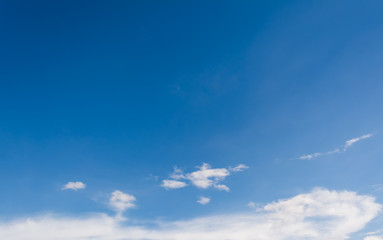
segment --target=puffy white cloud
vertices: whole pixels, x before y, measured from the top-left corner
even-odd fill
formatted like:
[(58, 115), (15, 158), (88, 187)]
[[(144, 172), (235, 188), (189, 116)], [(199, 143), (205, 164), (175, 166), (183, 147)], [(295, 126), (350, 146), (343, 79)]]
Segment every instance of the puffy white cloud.
[(359, 141), (365, 139), (372, 137), (372, 134), (368, 134), (355, 138), (351, 139), (346, 141), (344, 147), (344, 151), (346, 151), (350, 146)]
[[(352, 233), (359, 231), (379, 213), (381, 207), (372, 196), (359, 195), (353, 192), (345, 191), (331, 191), (323, 189), (317, 189), (309, 193), (298, 195), (292, 198), (278, 201), (265, 205), (262, 211), (239, 214), (230, 214), (196, 218), (184, 221), (161, 222), (156, 226), (149, 225), (145, 226), (129, 225), (129, 222), (123, 221), (117, 218), (100, 214), (81, 218), (64, 218), (52, 216), (38, 217), (5, 222), (0, 222), (0, 239), (25, 240), (85, 240), (89, 239), (96, 240), (193, 240), (239, 240), (287, 240), (291, 239), (298, 240), (344, 240), (350, 237)], [(369, 236), (363, 240), (382, 240), (374, 236)]]
[(222, 181), (233, 172), (238, 172), (248, 168), (245, 164), (240, 164), (233, 168), (229, 167), (229, 169), (223, 168), (212, 168), (208, 163), (204, 163), (198, 168), (200, 170), (189, 173), (184, 174), (183, 171), (177, 168), (174, 168), (174, 172), (170, 175), (171, 180), (167, 179), (162, 182), (161, 186), (168, 189), (172, 189), (184, 187), (188, 184), (182, 181), (177, 180), (188, 180), (193, 185), (199, 188), (206, 189), (212, 187), (224, 191), (230, 191), (229, 187), (223, 184), (218, 184)]
[(204, 162), (202, 166), (201, 166), (199, 171), (197, 171), (187, 174), (186, 177), (191, 181), (193, 185), (197, 186), (197, 187), (205, 189), (215, 185), (215, 184), (224, 179), (228, 176), (230, 175), (230, 173), (227, 169), (223, 168), (218, 168), (212, 169), (210, 165), (205, 163)]
[(175, 180), (163, 180), (161, 186), (167, 189), (174, 189), (186, 187), (188, 185), (184, 182)]
[(132, 203), (136, 201), (136, 198), (130, 194), (124, 193), (118, 190), (115, 190), (111, 195), (110, 199), (109, 200), (109, 205), (120, 215), (127, 209), (135, 207), (135, 205), (136, 204)]
[(86, 188), (86, 184), (84, 184), (84, 183), (80, 181), (75, 181), (77, 182), (69, 182), (62, 187), (62, 190), (69, 190), (67, 189), (78, 191), (76, 190), (84, 189)]
[(209, 203), (211, 199), (206, 197), (201, 196), (197, 202), (203, 205), (205, 205)]

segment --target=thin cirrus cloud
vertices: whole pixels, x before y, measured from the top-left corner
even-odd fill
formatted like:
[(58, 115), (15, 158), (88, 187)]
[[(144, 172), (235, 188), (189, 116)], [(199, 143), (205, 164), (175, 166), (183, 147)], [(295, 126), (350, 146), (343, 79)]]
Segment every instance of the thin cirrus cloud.
[(81, 189), (85, 189), (86, 188), (86, 184), (80, 181), (75, 181), (77, 182), (69, 182), (62, 187), (62, 190), (72, 190), (76, 191)]
[(202, 205), (205, 205), (209, 203), (211, 199), (210, 198), (201, 196), (197, 202)]
[[(382, 207), (373, 197), (346, 191), (332, 191), (325, 189), (314, 189), (313, 191), (290, 198), (277, 201), (267, 204), (258, 211), (202, 217), (181, 221), (162, 221), (147, 225), (139, 225), (130, 223), (124, 219), (109, 216), (105, 214), (98, 214), (80, 218), (70, 217), (44, 216), (0, 222), (0, 239), (25, 240), (49, 240), (53, 239), (62, 240), (83, 240), (87, 239), (102, 240), (191, 240), (199, 239), (204, 240), (271, 240), (284, 240), (288, 239), (303, 240), (309, 239), (314, 240), (328, 239), (339, 240), (346, 240), (354, 233), (363, 229), (367, 223), (377, 216)], [(380, 236), (370, 236), (366, 235), (364, 240), (381, 240)]]
[(219, 183), (222, 181), (233, 172), (239, 172), (244, 170), (248, 168), (248, 166), (241, 164), (235, 167), (223, 168), (212, 168), (208, 163), (204, 163), (198, 168), (200, 170), (189, 173), (184, 174), (182, 170), (175, 168), (173, 173), (168, 177), (172, 179), (167, 179), (163, 180), (161, 186), (167, 189), (174, 189), (186, 187), (188, 184), (184, 181), (190, 181), (190, 183), (198, 188), (205, 189), (213, 187), (214, 188), (223, 191), (230, 191), (229, 187), (225, 185)]
[(372, 137), (372, 134), (368, 134), (355, 138), (351, 139), (346, 141), (343, 149), (345, 151), (355, 143), (361, 140), (366, 139)]
[(373, 136), (373, 134), (367, 134), (365, 135), (351, 139), (346, 141), (341, 148), (337, 148), (326, 152), (320, 153), (322, 152), (318, 152), (310, 154), (303, 155), (298, 158), (298, 159), (305, 160), (310, 160), (314, 158), (316, 158), (323, 155), (330, 155), (343, 152), (340, 150), (342, 149), (343, 151), (344, 152), (348, 150), (349, 146), (350, 147), (361, 140), (369, 138)]

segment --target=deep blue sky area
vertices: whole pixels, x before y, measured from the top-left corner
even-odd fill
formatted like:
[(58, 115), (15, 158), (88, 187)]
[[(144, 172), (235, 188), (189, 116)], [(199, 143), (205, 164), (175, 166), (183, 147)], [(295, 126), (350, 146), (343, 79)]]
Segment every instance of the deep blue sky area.
[[(383, 202), (383, 193), (373, 187), (383, 183), (382, 143), (383, 103), (383, 1), (77, 1), (17, 1), (0, 0), (0, 193), (0, 219), (51, 212), (67, 215), (79, 215), (92, 212), (113, 212), (105, 205), (109, 193), (117, 189), (135, 196), (137, 208), (128, 211), (130, 217), (142, 220), (162, 218), (181, 219), (208, 214), (242, 211), (248, 202), (266, 203), (309, 191), (316, 187), (337, 190), (347, 190), (374, 195), (378, 202)], [(175, 165), (185, 172), (196, 171), (205, 162), (216, 168), (228, 168), (243, 164), (250, 168), (240, 172), (234, 172), (222, 182), (230, 187), (230, 192), (191, 187), (171, 190), (161, 187), (161, 182), (169, 177)], [(70, 181), (83, 181), (88, 187), (80, 191), (63, 191), (62, 186)], [(195, 202), (199, 196), (211, 197), (211, 203), (203, 206)], [(343, 150), (346, 141), (372, 133), (349, 147)], [(308, 159), (300, 159), (304, 154), (327, 153)], [(341, 152), (326, 154), (337, 147)]]

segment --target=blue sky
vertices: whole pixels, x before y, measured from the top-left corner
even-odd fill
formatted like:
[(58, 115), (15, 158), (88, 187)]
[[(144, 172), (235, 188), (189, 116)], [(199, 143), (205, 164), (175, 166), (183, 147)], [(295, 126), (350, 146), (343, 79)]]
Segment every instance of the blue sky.
[[(0, 221), (0, 237), (11, 239), (59, 239), (54, 227), (51, 234), (37, 235), (47, 226), (68, 226), (58, 234), (66, 239), (143, 239), (219, 239), (224, 236), (230, 239), (349, 239), (383, 240), (383, 219), (380, 210), (383, 199), (382, 151), (383, 53), (383, 3), (379, 1), (30, 1), (0, 1)], [(305, 212), (285, 210), (302, 208), (302, 199), (311, 199), (316, 211)], [(90, 234), (86, 229), (103, 229), (99, 226), (109, 226), (112, 231)], [(274, 224), (273, 234), (260, 227), (269, 220)], [(337, 213), (327, 212), (318, 206), (329, 208), (349, 209)], [(240, 223), (245, 227), (238, 232), (227, 227)], [(339, 222), (325, 220), (335, 215), (343, 218)], [(284, 226), (306, 226), (293, 232)], [(29, 229), (26, 224), (34, 220), (36, 229)], [(206, 228), (222, 218), (222, 225)], [(300, 221), (289, 219), (299, 213)], [(350, 226), (341, 231), (337, 226)]]

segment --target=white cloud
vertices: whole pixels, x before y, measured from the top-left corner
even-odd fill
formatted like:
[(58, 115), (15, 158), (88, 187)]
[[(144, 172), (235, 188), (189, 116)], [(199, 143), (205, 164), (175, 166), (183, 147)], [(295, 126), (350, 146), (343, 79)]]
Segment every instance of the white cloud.
[(69, 190), (67, 189), (78, 191), (76, 190), (84, 189), (86, 188), (86, 184), (82, 183), (84, 182), (76, 181), (78, 182), (69, 182), (62, 187), (62, 190)]
[(343, 152), (345, 152), (350, 146), (359, 141), (363, 139), (369, 138), (373, 136), (372, 134), (367, 134), (362, 136), (348, 140), (347, 140), (343, 146), (344, 147), (337, 148), (326, 152), (320, 153), (322, 152), (318, 152), (311, 154), (303, 155), (299, 157), (298, 158), (298, 159), (305, 160), (310, 160), (314, 158), (316, 158), (323, 155), (330, 155), (338, 153), (339, 153), (342, 151), (339, 149), (343, 148)]
[(186, 175), (187, 179), (189, 179), (192, 183), (194, 185), (200, 188), (206, 189), (214, 185), (218, 182), (223, 180), (225, 178), (230, 175), (230, 173), (227, 169), (223, 168), (218, 168), (212, 169), (210, 165), (205, 163), (204, 162), (202, 166), (201, 166), (199, 171), (196, 171)]
[(299, 157), (299, 159), (306, 160), (312, 160), (310, 159), (318, 157), (323, 154), (319, 153), (314, 153), (312, 154), (304, 155)]
[(249, 168), (249, 167), (243, 164), (240, 164), (235, 167), (229, 167), (229, 170), (232, 172), (237, 172), (242, 171)]
[(383, 237), (381, 236), (368, 236), (363, 239), (365, 240), (383, 240)]
[(163, 180), (161, 186), (167, 189), (176, 189), (185, 187), (188, 185), (184, 182), (175, 180)]
[(223, 168), (212, 168), (208, 163), (204, 163), (198, 168), (200, 170), (189, 173), (184, 174), (183, 171), (175, 167), (173, 172), (170, 176), (171, 180), (167, 179), (162, 182), (161, 186), (165, 188), (170, 189), (185, 187), (187, 184), (184, 182), (177, 180), (187, 180), (191, 182), (191, 184), (199, 188), (206, 189), (212, 187), (221, 190), (226, 191), (230, 191), (229, 187), (225, 185), (219, 183), (222, 181), (233, 172), (238, 172), (248, 168), (245, 164), (240, 164), (233, 168), (229, 167), (229, 169)]
[[(85, 240), (89, 239), (96, 240), (193, 240), (239, 240), (286, 240), (290, 239), (299, 240), (344, 240), (349, 238), (351, 234), (360, 230), (377, 215), (381, 208), (372, 196), (358, 195), (354, 192), (344, 191), (330, 191), (323, 189), (317, 189), (309, 193), (298, 195), (292, 198), (278, 201), (265, 205), (261, 212), (249, 212), (241, 214), (230, 214), (196, 218), (184, 221), (161, 222), (156, 226), (149, 225), (145, 226), (129, 225), (129, 222), (102, 214), (79, 218), (66, 218), (51, 216), (47, 216), (0, 222), (0, 239), (25, 240)], [(369, 236), (363, 240), (382, 240), (376, 237)]]
[(136, 198), (130, 194), (124, 193), (118, 190), (115, 190), (111, 195), (110, 199), (109, 200), (109, 205), (116, 211), (118, 215), (121, 215), (127, 209), (135, 207), (135, 204), (132, 202), (135, 202)]
[(186, 177), (184, 175), (182, 170), (177, 168), (178, 167), (174, 167), (174, 171), (173, 172), (170, 176), (170, 178), (178, 180), (181, 179), (185, 179)]
[(383, 234), (382, 236), (383, 229), (381, 229), (371, 232), (369, 232), (365, 235), (369, 235), (364, 238), (362, 239), (365, 240), (383, 240)]
[(351, 139), (346, 141), (343, 149), (344, 149), (345, 152), (350, 146), (359, 141), (365, 139), (372, 137), (372, 134), (368, 134), (355, 138)]
[(200, 200), (197, 200), (197, 202), (203, 205), (205, 205), (209, 203), (211, 199), (206, 197), (203, 197), (203, 196), (198, 199)]
[(215, 187), (213, 188), (215, 188), (221, 191), (225, 191), (229, 192), (230, 190), (231, 189), (227, 186), (222, 184), (217, 184), (213, 186)]
[(331, 155), (336, 153), (340, 153), (340, 149), (338, 148), (331, 150), (326, 153), (327, 155)]

